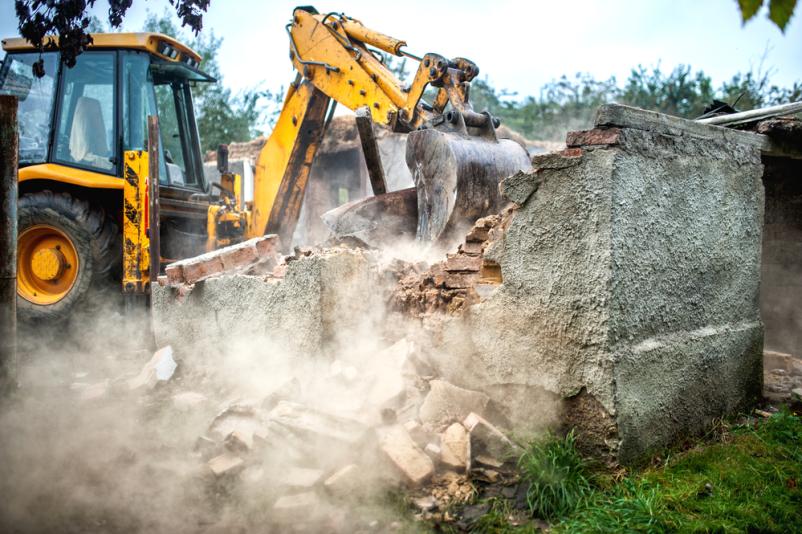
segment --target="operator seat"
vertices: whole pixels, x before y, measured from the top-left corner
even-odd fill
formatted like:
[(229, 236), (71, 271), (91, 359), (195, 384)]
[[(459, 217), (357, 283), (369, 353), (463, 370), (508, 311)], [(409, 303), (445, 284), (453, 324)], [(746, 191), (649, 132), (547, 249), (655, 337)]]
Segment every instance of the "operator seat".
[(112, 169), (113, 163), (109, 160), (110, 152), (108, 146), (105, 124), (103, 120), (101, 105), (97, 99), (81, 96), (77, 102), (70, 133), (69, 148), (71, 158), (77, 163), (82, 163), (105, 169)]

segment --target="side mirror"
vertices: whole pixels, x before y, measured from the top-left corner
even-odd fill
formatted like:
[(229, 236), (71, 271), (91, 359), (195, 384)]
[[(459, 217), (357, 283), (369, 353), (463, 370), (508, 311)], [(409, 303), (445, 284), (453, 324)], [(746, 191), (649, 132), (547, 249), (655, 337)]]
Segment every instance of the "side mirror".
[(226, 174), (229, 172), (228, 157), (229, 152), (228, 150), (228, 146), (224, 144), (219, 144), (217, 151), (217, 169), (220, 174)]

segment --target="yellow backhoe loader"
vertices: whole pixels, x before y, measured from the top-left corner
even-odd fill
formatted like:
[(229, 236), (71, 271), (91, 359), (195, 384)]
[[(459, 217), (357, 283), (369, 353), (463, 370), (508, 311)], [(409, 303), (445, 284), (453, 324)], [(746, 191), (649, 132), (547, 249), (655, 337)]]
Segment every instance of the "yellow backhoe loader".
[[(256, 163), (252, 202), (243, 202), (241, 178), (228, 172), (224, 149), (218, 157), (221, 181), (215, 190), (205, 180), (191, 91), (194, 84), (215, 82), (201, 70), (199, 54), (168, 36), (151, 33), (94, 34), (93, 42), (70, 69), (61, 63), (57, 48), (41, 54), (24, 40), (11, 38), (1, 41), (7, 54), (0, 68), (0, 93), (19, 96), (19, 173), (18, 310), (22, 320), (64, 320), (93, 287), (110, 278), (122, 279), (123, 293), (145, 293), (163, 263), (271, 232), (288, 247), (299, 216), (311, 165), (336, 103), (355, 111), (374, 196), (339, 208), (326, 221), (340, 233), (374, 228), (410, 228), (420, 240), (442, 241), (475, 218), (498, 209), (497, 180), (531, 165), (526, 150), (510, 140), (496, 138), (497, 121), (488, 113), (475, 113), (469, 102), (470, 81), (479, 73), (475, 64), (463, 58), (448, 59), (432, 52), (419, 57), (405, 51), (406, 43), (369, 29), (357, 20), (341, 14), (321, 14), (310, 7), (298, 7), (287, 27), (291, 59), (298, 74), (289, 88), (275, 126)], [(388, 193), (372, 128), (374, 121), (398, 132), (408, 132), (407, 162), (415, 179), (415, 188)], [(379, 52), (411, 58), (419, 63), (412, 82), (405, 87), (385, 65)], [(148, 140), (148, 117), (158, 117), (159, 138)], [(34, 78), (31, 67), (42, 56), (46, 75)], [(427, 87), (435, 88), (430, 103), (422, 98)], [(153, 222), (149, 212), (158, 206)]]

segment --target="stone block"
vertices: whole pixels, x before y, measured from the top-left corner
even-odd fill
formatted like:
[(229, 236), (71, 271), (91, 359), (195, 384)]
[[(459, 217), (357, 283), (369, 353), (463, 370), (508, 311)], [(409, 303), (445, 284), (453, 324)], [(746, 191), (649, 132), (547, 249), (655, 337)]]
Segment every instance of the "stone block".
[(481, 416), (475, 413), (471, 413), (464, 419), (463, 424), (469, 433), (470, 437), (471, 447), (476, 453), (483, 452), (494, 458), (499, 458), (503, 459), (513, 455), (518, 455), (524, 452), (522, 448), (510, 440), (507, 436)]
[(358, 492), (364, 487), (360, 475), (360, 468), (355, 464), (349, 464), (338, 470), (328, 478), (323, 483), (325, 489), (333, 494), (340, 496), (348, 496)]
[(208, 460), (207, 465), (213, 474), (218, 477), (225, 475), (231, 475), (239, 473), (244, 467), (244, 460), (238, 456), (230, 453), (225, 453)]
[(403, 426), (397, 425), (389, 427), (384, 427), (377, 430), (379, 448), (407, 483), (413, 486), (419, 486), (428, 480), (434, 472), (433, 460), (416, 445)]
[(460, 471), (469, 472), (471, 463), (471, 440), (467, 430), (461, 423), (452, 423), (443, 433), (440, 438), (441, 458), (442, 464), (450, 468)]

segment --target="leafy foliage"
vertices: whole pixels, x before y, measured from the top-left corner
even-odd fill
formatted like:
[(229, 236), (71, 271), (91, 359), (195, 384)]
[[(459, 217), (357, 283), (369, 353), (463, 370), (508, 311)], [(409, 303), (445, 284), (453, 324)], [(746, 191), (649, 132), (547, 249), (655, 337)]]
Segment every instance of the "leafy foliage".
[[(768, 18), (784, 32), (794, 12), (798, 0), (768, 0), (769, 9)], [(738, 4), (742, 15), (742, 20), (744, 24), (758, 14), (761, 7), (765, 4), (765, 0), (738, 0)]]
[(170, 12), (166, 11), (160, 18), (150, 12), (145, 23), (144, 31), (152, 31), (166, 34), (186, 43), (201, 56), (201, 68), (219, 81), (215, 83), (198, 83), (193, 90), (199, 130), (203, 151), (214, 150), (218, 145), (249, 140), (261, 134), (257, 127), (263, 119), (268, 119), (266, 106), (272, 104), (274, 112), (278, 109), (276, 104), (280, 102), (280, 94), (252, 89), (235, 95), (224, 84), (221, 70), (217, 56), (223, 40), (215, 35), (214, 31), (202, 33), (191, 39), (187, 39), (176, 25)]
[[(88, 9), (95, 5), (96, 0), (15, 0), (15, 9), (19, 24), (20, 35), (29, 41), (41, 52), (58, 47), (61, 51), (61, 60), (69, 67), (75, 66), (76, 57), (92, 43), (91, 30), (93, 16), (88, 15)], [(175, 10), (183, 26), (189, 26), (196, 35), (202, 30), (202, 17), (208, 8), (210, 0), (168, 0)], [(113, 28), (119, 28), (134, 0), (109, 0), (108, 23)], [(33, 72), (38, 77), (44, 76), (44, 61), (40, 58), (33, 66)], [(56, 37), (56, 41), (47, 37), (52, 35)]]
[(744, 73), (738, 73), (715, 89), (710, 77), (702, 71), (694, 71), (690, 66), (680, 65), (669, 72), (663, 71), (659, 65), (649, 69), (639, 64), (631, 73), (621, 87), (614, 77), (604, 80), (597, 80), (588, 74), (578, 73), (572, 78), (563, 76), (544, 85), (537, 96), (515, 99), (516, 94), (494, 89), (485, 78), (472, 81), (471, 100), (475, 110), (486, 109), (501, 119), (503, 123), (530, 139), (563, 141), (566, 131), (586, 128), (591, 125), (595, 111), (601, 104), (616, 102), (692, 119), (700, 116), (714, 98), (736, 104), (739, 109), (749, 109), (799, 100), (802, 96), (802, 81), (789, 88), (782, 88), (770, 83), (770, 72), (760, 68)]
[(528, 506), (533, 515), (546, 519), (562, 517), (573, 511), (591, 492), (591, 483), (589, 478), (587, 461), (576, 451), (574, 434), (572, 432), (561, 439), (550, 436), (545, 439), (532, 442), (517, 463), (523, 479), (529, 485), (526, 496)]

